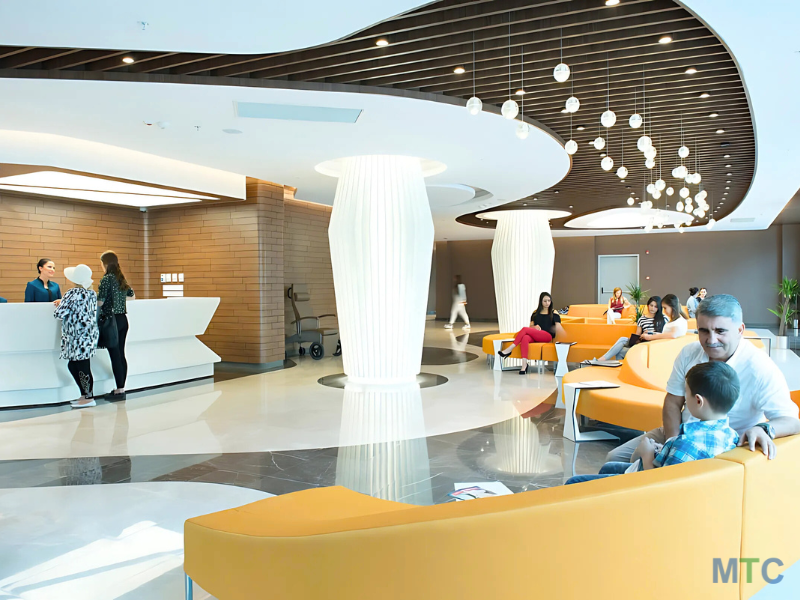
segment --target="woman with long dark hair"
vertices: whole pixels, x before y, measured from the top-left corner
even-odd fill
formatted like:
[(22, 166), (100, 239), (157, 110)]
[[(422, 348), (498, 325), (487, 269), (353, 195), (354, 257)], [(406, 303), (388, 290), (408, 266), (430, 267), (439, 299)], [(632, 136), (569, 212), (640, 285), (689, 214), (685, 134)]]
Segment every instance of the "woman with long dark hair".
[[(116, 387), (112, 392), (106, 395), (105, 399), (113, 401), (125, 399), (125, 385), (128, 367), (125, 355), (125, 343), (129, 326), (127, 318), (126, 302), (128, 298), (134, 298), (135, 294), (125, 277), (120, 267), (117, 255), (111, 251), (106, 251), (100, 257), (103, 269), (105, 273), (100, 282), (98, 294), (98, 303), (101, 319), (114, 319), (112, 326), (116, 326), (118, 343), (107, 348), (110, 356)], [(101, 334), (101, 347), (104, 341)]]
[(663, 299), (661, 303), (662, 310), (668, 321), (661, 332), (646, 332), (641, 335), (641, 341), (650, 341), (660, 339), (672, 339), (686, 335), (688, 327), (687, 316), (683, 311), (678, 298), (675, 294), (667, 294)]
[(37, 270), (38, 274), (37, 278), (27, 284), (25, 292), (25, 302), (51, 302), (57, 307), (61, 303), (62, 296), (59, 285), (51, 279), (55, 276), (55, 262), (48, 258), (41, 258), (37, 264)]
[(531, 316), (531, 326), (521, 329), (515, 336), (514, 342), (507, 348), (497, 352), (501, 357), (505, 358), (509, 356), (516, 346), (520, 345), (523, 365), (518, 374), (523, 375), (527, 373), (528, 367), (528, 349), (530, 343), (549, 343), (555, 338), (557, 330), (561, 322), (560, 316), (555, 310), (551, 295), (547, 292), (541, 292), (537, 308)]
[[(667, 321), (662, 311), (662, 299), (656, 295), (648, 299), (646, 312), (638, 319), (637, 324), (636, 336), (640, 338), (645, 334), (651, 332), (662, 332)], [(630, 348), (630, 337), (620, 337), (610, 350), (597, 360), (603, 361), (618, 360), (624, 358)], [(588, 364), (591, 361), (583, 361)]]

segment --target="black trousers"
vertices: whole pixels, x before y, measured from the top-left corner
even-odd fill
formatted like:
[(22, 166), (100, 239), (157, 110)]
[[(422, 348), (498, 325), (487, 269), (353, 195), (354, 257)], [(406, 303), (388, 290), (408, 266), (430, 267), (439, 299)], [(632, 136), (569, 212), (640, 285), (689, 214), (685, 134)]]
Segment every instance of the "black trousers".
[(73, 377), (80, 390), (82, 395), (89, 397), (93, 396), (93, 378), (89, 358), (82, 360), (70, 360), (68, 363), (68, 369)]
[(118, 331), (119, 343), (117, 347), (108, 349), (111, 361), (112, 368), (116, 384), (116, 389), (124, 389), (126, 380), (128, 368), (127, 361), (125, 355), (125, 344), (129, 326), (126, 314), (117, 314), (115, 317)]

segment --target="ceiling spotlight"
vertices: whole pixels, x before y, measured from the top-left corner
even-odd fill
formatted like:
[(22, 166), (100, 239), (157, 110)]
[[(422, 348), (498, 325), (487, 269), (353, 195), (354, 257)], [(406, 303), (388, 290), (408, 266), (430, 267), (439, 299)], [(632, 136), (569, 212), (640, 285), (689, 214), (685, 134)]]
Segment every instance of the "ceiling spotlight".
[(566, 108), (565, 108), (560, 111), (560, 112), (565, 114), (569, 112)]
[(130, 57), (131, 56), (127, 56), (122, 58), (122, 62), (126, 64), (132, 64), (135, 62), (134, 58)]
[(465, 68), (460, 66), (455, 68), (454, 69), (454, 73), (459, 75), (465, 73)]
[(699, 94), (699, 97), (705, 99), (710, 97), (710, 94), (706, 92)]
[(715, 118), (719, 116), (719, 114), (717, 113), (710, 113), (709, 116), (711, 118)]
[(668, 35), (664, 35), (666, 36), (663, 36), (658, 40), (660, 44), (667, 44), (672, 42), (673, 38)]
[(380, 47), (384, 47), (389, 45), (389, 44), (388, 40), (384, 38), (381, 38), (376, 41), (376, 45)]
[(727, 183), (729, 184), (733, 182), (730, 180), (726, 180), (726, 184)]
[(605, 0), (605, 5), (608, 6), (615, 6), (619, 4), (620, 2), (620, 0)]
[(559, 190), (554, 190), (555, 195), (556, 194), (559, 194)]
[[(575, 128), (579, 131), (581, 131), (585, 130), (585, 126), (581, 125), (580, 125)], [(594, 142), (589, 142), (590, 144)]]
[(731, 155), (730, 154), (726, 154), (722, 157), (725, 158), (731, 158)]
[(733, 166), (730, 164), (726, 164), (725, 166), (726, 168), (730, 168)]
[(526, 93), (527, 92), (523, 89), (519, 89), (516, 91), (516, 95), (520, 96), (524, 96)]
[(725, 130), (723, 129), (719, 129), (715, 131), (717, 132), (715, 133), (720, 134), (725, 133)]
[(726, 186), (725, 189), (728, 190), (731, 188), (728, 186)]
[(732, 176), (732, 173), (726, 173), (726, 176)]
[(688, 74), (692, 75), (697, 73), (697, 69), (693, 67), (692, 67), (685, 69), (685, 73)]

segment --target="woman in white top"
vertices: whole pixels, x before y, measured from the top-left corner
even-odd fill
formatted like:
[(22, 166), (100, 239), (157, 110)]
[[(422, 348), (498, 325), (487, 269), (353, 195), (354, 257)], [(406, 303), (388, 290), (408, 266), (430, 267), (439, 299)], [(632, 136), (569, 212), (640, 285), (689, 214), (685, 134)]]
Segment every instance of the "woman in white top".
[(665, 325), (661, 333), (644, 333), (640, 336), (642, 341), (650, 341), (660, 339), (672, 339), (686, 335), (688, 327), (688, 323), (687, 318), (680, 305), (680, 301), (675, 294), (667, 294), (662, 300), (662, 312), (669, 318), (669, 322)]
[(689, 290), (691, 295), (687, 301), (687, 310), (689, 318), (695, 318), (696, 316), (697, 309), (701, 301), (705, 298), (707, 293), (706, 288), (701, 288), (693, 287)]
[(453, 298), (450, 319), (449, 323), (444, 327), (451, 330), (458, 315), (466, 322), (462, 329), (470, 329), (469, 318), (465, 309), (467, 302), (465, 285), (462, 283), (460, 274), (454, 277)]

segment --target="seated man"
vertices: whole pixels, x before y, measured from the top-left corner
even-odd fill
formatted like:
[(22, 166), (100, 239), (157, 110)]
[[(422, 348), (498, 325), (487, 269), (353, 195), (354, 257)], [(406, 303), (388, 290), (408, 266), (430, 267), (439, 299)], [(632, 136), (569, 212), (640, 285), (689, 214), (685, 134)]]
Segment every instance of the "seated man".
[[(680, 424), (696, 420), (688, 410), (682, 410), (686, 402), (684, 381), (687, 372), (695, 365), (710, 362), (724, 362), (736, 371), (740, 384), (740, 396), (728, 416), (731, 426), (740, 435), (739, 445), (748, 445), (753, 452), (757, 445), (770, 460), (775, 457), (776, 448), (773, 439), (800, 433), (800, 422), (797, 405), (792, 402), (784, 376), (770, 357), (743, 338), (744, 328), (741, 306), (732, 295), (717, 295), (706, 299), (699, 305), (697, 313), (699, 340), (684, 347), (674, 362), (673, 370), (666, 387), (667, 392), (662, 412), (663, 426), (644, 435), (663, 445), (667, 439), (678, 435)], [(607, 455), (607, 462), (630, 462), (634, 451), (641, 442), (641, 436), (613, 450)]]
[(740, 391), (739, 379), (734, 369), (722, 362), (709, 362), (696, 365), (688, 371), (685, 381), (686, 408), (697, 421), (681, 423), (678, 436), (669, 439), (661, 448), (649, 437), (643, 437), (632, 458), (633, 463), (613, 462), (606, 463), (597, 475), (585, 475), (572, 477), (565, 484), (572, 484), (627, 473), (673, 465), (713, 457), (736, 447), (740, 437), (729, 425), (728, 414), (737, 401)]

